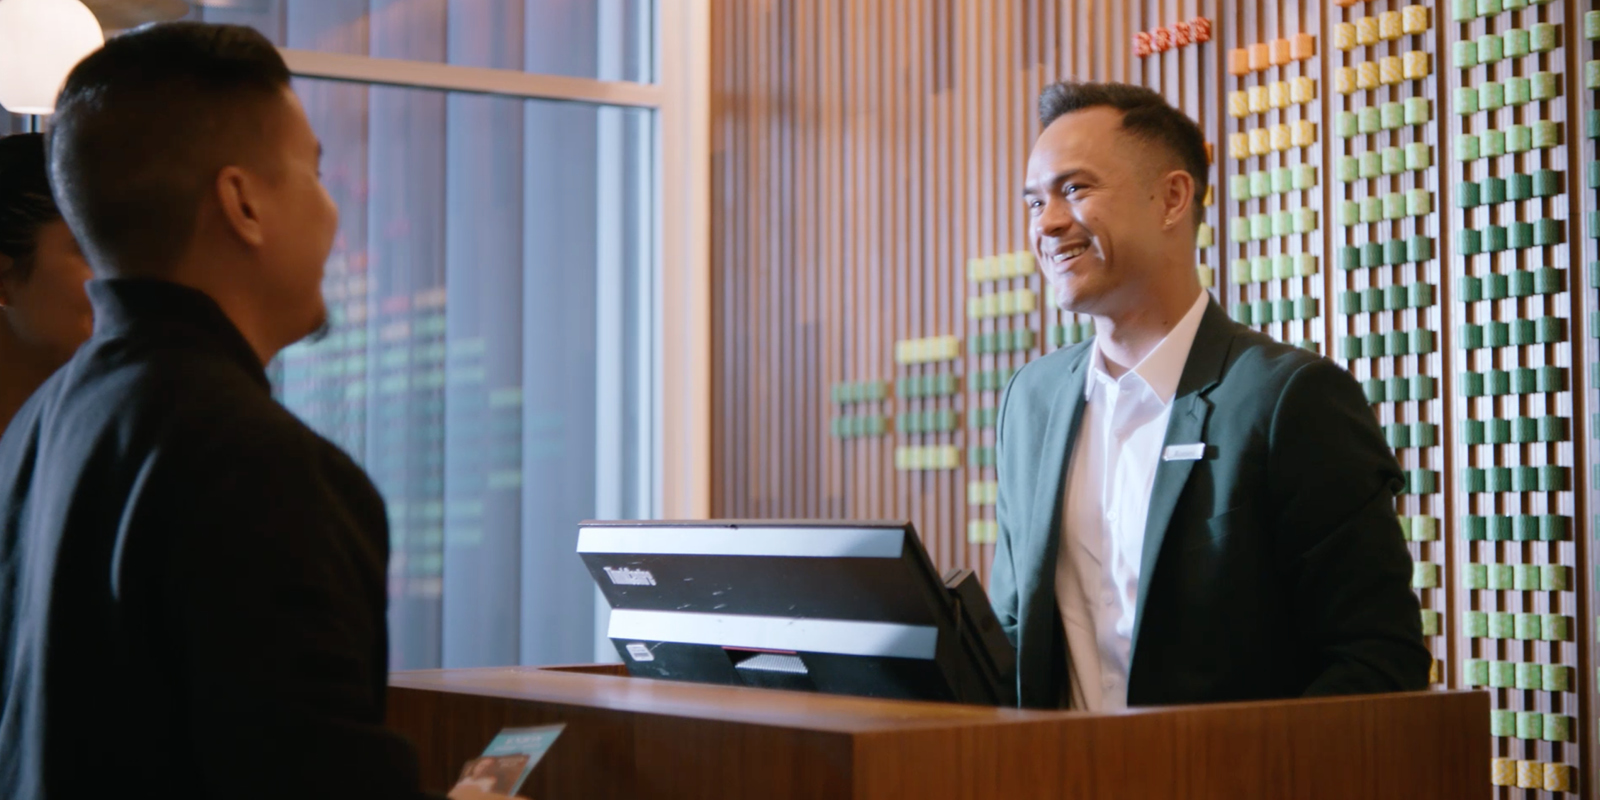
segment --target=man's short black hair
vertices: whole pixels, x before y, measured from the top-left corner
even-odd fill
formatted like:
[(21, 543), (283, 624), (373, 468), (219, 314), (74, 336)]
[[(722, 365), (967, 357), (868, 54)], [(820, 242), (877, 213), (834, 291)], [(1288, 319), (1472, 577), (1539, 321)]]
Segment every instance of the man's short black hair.
[(1195, 121), (1170, 105), (1160, 94), (1146, 87), (1116, 83), (1080, 82), (1056, 82), (1045, 87), (1039, 96), (1038, 111), (1042, 130), (1064, 114), (1095, 107), (1111, 107), (1123, 112), (1121, 129), (1142, 140), (1168, 150), (1193, 178), (1195, 186), (1194, 209), (1196, 222), (1203, 220), (1204, 212), (1201, 201), (1208, 187), (1208, 168), (1204, 135)]
[(27, 132), (0, 138), (0, 254), (13, 260), (11, 267), (19, 278), (25, 280), (30, 276), (40, 231), (43, 226), (61, 219), (61, 215), (53, 199), (47, 175), (43, 135)]
[(50, 132), (51, 177), (61, 209), (96, 271), (117, 275), (159, 274), (182, 257), (192, 238), (199, 209), (222, 167), (250, 163), (257, 155), (290, 80), (290, 71), (272, 43), (256, 30), (240, 26), (181, 22), (148, 26), (113, 38), (73, 68), (60, 93)]

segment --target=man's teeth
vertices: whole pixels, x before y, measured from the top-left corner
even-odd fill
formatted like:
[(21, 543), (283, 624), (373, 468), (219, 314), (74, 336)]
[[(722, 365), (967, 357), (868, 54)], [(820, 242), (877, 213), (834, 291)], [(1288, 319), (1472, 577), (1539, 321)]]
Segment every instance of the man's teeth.
[(1055, 255), (1054, 261), (1058, 263), (1068, 260), (1082, 254), (1088, 250), (1088, 246), (1084, 245)]

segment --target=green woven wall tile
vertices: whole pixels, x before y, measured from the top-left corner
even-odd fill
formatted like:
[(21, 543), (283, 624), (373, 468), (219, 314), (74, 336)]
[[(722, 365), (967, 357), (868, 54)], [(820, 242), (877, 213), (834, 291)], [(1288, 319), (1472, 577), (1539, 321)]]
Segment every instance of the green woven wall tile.
[(1537, 23), (1530, 29), (1530, 49), (1535, 52), (1549, 52), (1555, 50), (1559, 43), (1559, 25), (1552, 23)]
[(1432, 118), (1432, 110), (1430, 101), (1426, 98), (1419, 97), (1407, 98), (1403, 103), (1404, 111), (1404, 124), (1409, 125), (1421, 125), (1430, 122)]
[(1410, 382), (1403, 376), (1393, 376), (1385, 379), (1385, 395), (1388, 402), (1406, 402), (1409, 398)]
[[(1484, 240), (1485, 251), (1491, 253), (1502, 252), (1508, 249), (1509, 243), (1508, 229), (1503, 226), (1489, 225), (1484, 230)], [(1499, 297), (1505, 297), (1502, 293)]]
[(1464, 659), (1462, 667), (1463, 683), (1469, 687), (1487, 686), (1488, 676), (1488, 662), (1481, 659)]
[[(1514, 618), (1513, 637), (1518, 640), (1539, 640), (1542, 636), (1542, 620), (1540, 614), (1530, 613), (1517, 613)], [(1521, 731), (1521, 722), (1519, 718), (1519, 735)], [(1538, 715), (1529, 715), (1536, 719)]]
[[(1509, 420), (1502, 418), (1493, 418), (1485, 421), (1486, 441), (1490, 444), (1504, 444), (1510, 442), (1510, 425)], [(1501, 472), (1499, 476), (1509, 487), (1509, 471)], [(1505, 375), (1505, 371), (1490, 371), (1501, 376)]]
[(1566, 368), (1552, 365), (1536, 368), (1536, 380), (1535, 391), (1540, 392), (1558, 392), (1567, 391)]
[(1424, 216), (1432, 212), (1432, 194), (1429, 190), (1421, 188), (1414, 188), (1407, 191), (1405, 195), (1405, 216)]
[(1317, 184), (1316, 169), (1315, 165), (1307, 164), (1299, 164), (1292, 167), (1290, 179), (1290, 188), (1297, 190), (1304, 190), (1314, 188)]
[(1482, 156), (1488, 158), (1497, 157), (1505, 154), (1507, 150), (1505, 133), (1500, 130), (1485, 130), (1480, 136)]
[(1542, 689), (1542, 670), (1540, 664), (1532, 663), (1518, 663), (1515, 668), (1515, 688), (1526, 691), (1535, 691)]
[(1540, 622), (1539, 639), (1546, 641), (1567, 641), (1570, 637), (1571, 618), (1565, 615), (1555, 614), (1540, 614)]
[(1511, 125), (1505, 132), (1505, 151), (1509, 153), (1521, 153), (1529, 151), (1533, 146), (1533, 139), (1532, 130), (1528, 125)]
[(1407, 144), (1404, 149), (1404, 169), (1409, 170), (1423, 170), (1432, 166), (1431, 149), (1428, 144), (1421, 142), (1413, 142)]
[(1377, 133), (1381, 128), (1381, 111), (1376, 107), (1367, 107), (1359, 110), (1357, 114), (1358, 118), (1358, 131), (1363, 134)]
[(1542, 677), (1541, 682), (1545, 691), (1558, 692), (1566, 692), (1571, 691), (1572, 681), (1572, 668), (1564, 665), (1548, 664), (1541, 664)]
[(1386, 130), (1392, 130), (1400, 128), (1404, 123), (1404, 108), (1400, 102), (1389, 102), (1380, 105), (1380, 126)]
[[(1384, 348), (1387, 355), (1398, 356), (1407, 354), (1409, 349), (1409, 338), (1404, 331), (1395, 330), (1384, 333)], [(1409, 431), (1405, 435), (1409, 440)]]
[(1565, 341), (1566, 337), (1566, 327), (1565, 322), (1561, 317), (1539, 317), (1535, 322), (1535, 344), (1550, 344)]
[[(1516, 737), (1523, 739), (1541, 739), (1543, 728), (1543, 714), (1539, 712), (1516, 712)], [(1536, 636), (1526, 637), (1520, 635), (1516, 638), (1537, 638)]]
[(1557, 714), (1543, 714), (1543, 729), (1541, 738), (1546, 741), (1555, 742), (1566, 742), (1572, 740), (1572, 716)]
[(1508, 77), (1503, 83), (1504, 89), (1503, 98), (1505, 105), (1514, 106), (1526, 104), (1531, 100), (1531, 82), (1529, 78), (1523, 77)]
[(1511, 588), (1513, 583), (1513, 575), (1511, 566), (1504, 564), (1489, 564), (1487, 568), (1487, 588), (1491, 590), (1507, 590)]
[(1373, 358), (1383, 357), (1388, 354), (1386, 350), (1386, 340), (1381, 332), (1370, 332), (1361, 336), (1362, 349), (1366, 357)]
[[(1510, 688), (1514, 686), (1515, 679), (1514, 666), (1513, 662), (1495, 661), (1489, 661), (1487, 685), (1493, 688)], [(1487, 635), (1491, 638), (1510, 638), (1509, 625), (1505, 634), (1500, 636), (1494, 636), (1492, 631)], [(1514, 712), (1510, 712), (1512, 716), (1511, 730), (1514, 731)], [(1491, 618), (1490, 626), (1493, 627), (1494, 623)], [(1512, 735), (1508, 733), (1504, 735)]]
[(1571, 588), (1571, 568), (1563, 565), (1555, 564), (1547, 564), (1538, 566), (1538, 589), (1542, 591), (1565, 591)]
[[(1514, 736), (1516, 732), (1516, 716), (1514, 711), (1495, 709), (1491, 711), (1490, 728), (1491, 736), (1506, 737)], [(1490, 686), (1495, 686), (1491, 682)]]
[(1513, 532), (1512, 527), (1512, 518), (1505, 515), (1488, 516), (1487, 541), (1511, 541)]
[(1339, 220), (1340, 224), (1347, 227), (1359, 224), (1361, 212), (1360, 204), (1354, 201), (1343, 201), (1340, 206), (1340, 211)]
[(1407, 260), (1412, 263), (1430, 261), (1433, 257), (1433, 238), (1422, 235), (1414, 235), (1407, 240)]
[(1252, 197), (1267, 197), (1271, 192), (1271, 186), (1270, 177), (1268, 173), (1264, 171), (1254, 171), (1249, 174), (1249, 178), (1250, 192)]
[(1503, 0), (1477, 0), (1477, 12), (1478, 16), (1491, 16), (1501, 13), (1503, 9)]
[(1530, 78), (1530, 89), (1531, 99), (1537, 101), (1546, 101), (1556, 98), (1560, 93), (1559, 82), (1556, 74), (1552, 72), (1536, 72)]
[(1348, 335), (1340, 338), (1339, 343), (1339, 351), (1342, 357), (1348, 360), (1358, 359), (1363, 357), (1362, 341), (1360, 336)]
[(1506, 177), (1506, 198), (1515, 201), (1530, 199), (1533, 195), (1533, 174), (1517, 173)]
[(1532, 131), (1531, 137), (1533, 149), (1547, 149), (1559, 146), (1561, 142), (1561, 127), (1559, 123), (1548, 120), (1539, 120), (1532, 123), (1531, 127)]
[(1475, 42), (1468, 40), (1456, 42), (1452, 49), (1452, 65), (1457, 68), (1465, 70), (1474, 67), (1478, 64), (1478, 50)]
[(1292, 213), (1293, 231), (1297, 234), (1307, 234), (1316, 230), (1318, 226), (1318, 212), (1316, 208), (1302, 207), (1294, 209)]
[(1408, 201), (1407, 195), (1396, 192), (1384, 194), (1382, 200), (1381, 215), (1383, 220), (1397, 220), (1406, 216)]
[(1380, 151), (1380, 168), (1383, 175), (1394, 175), (1405, 171), (1405, 158), (1404, 151), (1397, 147), (1389, 147)]
[(1491, 33), (1480, 36), (1476, 41), (1478, 48), (1478, 60), (1480, 64), (1490, 64), (1498, 62), (1504, 58), (1504, 42), (1500, 35)]
[[(1504, 274), (1492, 273), (1482, 277), (1483, 287), (1484, 299), (1495, 300), (1503, 299), (1509, 296), (1508, 277)], [(1503, 325), (1508, 323), (1495, 321), (1486, 324), (1486, 326)], [(1490, 346), (1504, 346), (1504, 344), (1495, 344), (1491, 343)], [(1509, 337), (1506, 344), (1510, 344)]]
[[(1513, 249), (1524, 249), (1534, 246), (1534, 228), (1532, 223), (1524, 222), (1511, 222), (1508, 228), (1509, 240), (1509, 246)], [(1532, 293), (1531, 275), (1530, 275), (1527, 288), (1527, 293), (1522, 295), (1513, 294), (1513, 296), (1525, 296)]]
[(1470, 115), (1481, 111), (1479, 91), (1473, 87), (1464, 86), (1456, 88), (1454, 95), (1453, 107), (1458, 115)]
[(1356, 135), (1358, 131), (1356, 113), (1346, 111), (1340, 112), (1336, 115), (1334, 124), (1336, 135), (1341, 138), (1349, 138)]
[(1530, 38), (1528, 29), (1512, 28), (1505, 31), (1503, 35), (1504, 53), (1507, 58), (1519, 58), (1527, 55), (1530, 51)]
[(1467, 181), (1458, 185), (1456, 195), (1456, 205), (1461, 208), (1473, 208), (1481, 204), (1480, 185), (1475, 182)]
[[(1510, 342), (1510, 327), (1508, 323), (1503, 321), (1487, 321), (1483, 326), (1485, 346), (1493, 348), (1508, 346)], [(1497, 276), (1499, 280), (1494, 282), (1500, 289), (1499, 296), (1504, 298), (1504, 276)], [(1497, 277), (1492, 275), (1487, 277), (1492, 279)], [(1490, 295), (1486, 291), (1486, 297)]]
[(1488, 636), (1488, 630), (1487, 613), (1479, 611), (1465, 611), (1463, 615), (1462, 627), (1464, 635), (1470, 638), (1483, 638)]
[(1376, 151), (1363, 152), (1357, 157), (1358, 167), (1358, 178), (1367, 179), (1378, 177), (1382, 172), (1382, 160), (1381, 153)]
[(1281, 194), (1286, 193), (1292, 189), (1292, 172), (1286, 167), (1272, 170), (1270, 180), (1272, 192), (1276, 194)]
[(1477, 88), (1477, 104), (1480, 109), (1486, 111), (1497, 110), (1505, 106), (1505, 95), (1504, 86), (1497, 82), (1490, 81), (1480, 84)]
[(1548, 514), (1540, 516), (1540, 541), (1564, 541), (1569, 538), (1570, 524), (1570, 518), (1563, 515)]
[(1481, 157), (1481, 139), (1475, 134), (1462, 134), (1457, 136), (1455, 149), (1456, 160), (1466, 162), (1474, 161)]
[[(1487, 637), (1495, 639), (1511, 639), (1514, 633), (1514, 618), (1509, 612), (1488, 612)], [(1491, 681), (1494, 681), (1494, 667), (1491, 667)]]
[(1483, 203), (1491, 205), (1505, 202), (1507, 198), (1508, 188), (1506, 179), (1496, 177), (1487, 177), (1480, 184)]

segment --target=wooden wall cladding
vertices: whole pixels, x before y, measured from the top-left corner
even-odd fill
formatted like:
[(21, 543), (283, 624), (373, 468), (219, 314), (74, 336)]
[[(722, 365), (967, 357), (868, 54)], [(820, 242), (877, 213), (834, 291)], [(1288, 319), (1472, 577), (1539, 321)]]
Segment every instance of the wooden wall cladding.
[[(1272, 3), (1219, 0), (716, 0), (714, 262), (714, 513), (722, 517), (903, 518), (915, 522), (938, 565), (989, 570), (993, 522), (992, 415), (1002, 377), (1030, 359), (1082, 337), (1087, 322), (1052, 308), (1037, 273), (1004, 269), (1029, 245), (1020, 191), (1036, 126), (1034, 100), (1045, 83), (1064, 78), (1129, 81), (1153, 87), (1199, 122), (1213, 146), (1212, 194), (1197, 259), (1223, 307), (1238, 321), (1335, 359), (1361, 381), (1408, 477), (1397, 507), (1405, 522), (1439, 685), (1493, 689), (1497, 797), (1597, 795), (1596, 634), (1600, 579), (1590, 548), (1600, 524), (1591, 511), (1600, 482), (1592, 447), (1600, 427), (1600, 131), (1600, 11), (1593, 0), (1282, 0)], [(1211, 21), (1210, 40), (1139, 55), (1139, 34), (1201, 17)], [(912, 361), (896, 362), (897, 342), (954, 336), (956, 348)]]

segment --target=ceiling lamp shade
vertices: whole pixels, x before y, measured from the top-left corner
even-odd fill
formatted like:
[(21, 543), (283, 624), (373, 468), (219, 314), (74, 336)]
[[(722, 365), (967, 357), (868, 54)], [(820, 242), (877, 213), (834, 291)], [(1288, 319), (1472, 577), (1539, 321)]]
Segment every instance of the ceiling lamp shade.
[(15, 114), (48, 114), (54, 111), (56, 97), (69, 72), (81, 60), (104, 43), (101, 27), (91, 11), (78, 0), (0, 0), (0, 106)]

